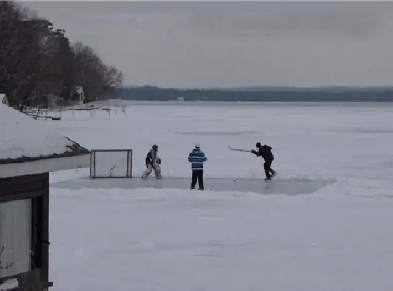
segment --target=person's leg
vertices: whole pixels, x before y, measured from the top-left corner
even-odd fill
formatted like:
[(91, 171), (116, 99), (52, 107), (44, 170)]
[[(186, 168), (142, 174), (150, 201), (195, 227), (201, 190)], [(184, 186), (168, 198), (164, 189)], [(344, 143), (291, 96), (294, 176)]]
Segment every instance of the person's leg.
[(153, 169), (151, 164), (148, 164), (146, 170), (143, 172), (142, 177), (143, 178), (147, 178), (151, 173)]
[(200, 170), (198, 174), (198, 178), (199, 190), (204, 190), (204, 185), (203, 174), (203, 170)]
[(276, 172), (276, 171), (271, 168), (271, 167), (273, 160), (271, 161), (269, 161), (269, 172), (271, 176), (271, 178), (275, 177), (277, 173)]
[(191, 189), (195, 189), (195, 187), (197, 180), (197, 175), (196, 171), (192, 171), (192, 176)]
[(161, 168), (159, 164), (155, 164), (154, 167), (155, 176), (157, 179), (161, 179)]
[(269, 165), (268, 161), (265, 161), (264, 166), (264, 168), (266, 179), (270, 179), (271, 178), (269, 170), (270, 169), (270, 165)]

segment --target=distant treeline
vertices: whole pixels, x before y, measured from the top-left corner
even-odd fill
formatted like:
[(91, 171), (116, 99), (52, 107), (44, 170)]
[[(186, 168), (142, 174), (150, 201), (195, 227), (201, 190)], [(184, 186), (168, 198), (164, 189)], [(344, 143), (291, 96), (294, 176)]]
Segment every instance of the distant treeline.
[(366, 88), (346, 87), (299, 88), (285, 87), (253, 87), (245, 88), (223, 89), (216, 88), (212, 89), (187, 89), (161, 88), (150, 86), (144, 86), (142, 87), (134, 87), (122, 88), (120, 94), (122, 99), (129, 100), (160, 101), (167, 101), (176, 100), (183, 97), (185, 101), (247, 101), (251, 102), (260, 101), (272, 101), (303, 102), (393, 102), (393, 87), (370, 87)]

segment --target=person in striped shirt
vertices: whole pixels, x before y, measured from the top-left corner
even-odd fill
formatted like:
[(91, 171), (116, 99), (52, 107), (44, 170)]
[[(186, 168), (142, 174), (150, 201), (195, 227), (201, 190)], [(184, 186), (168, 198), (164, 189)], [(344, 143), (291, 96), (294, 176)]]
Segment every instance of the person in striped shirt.
[(191, 189), (195, 189), (195, 186), (198, 181), (199, 190), (204, 190), (203, 171), (204, 162), (208, 161), (206, 156), (204, 152), (200, 149), (200, 145), (197, 143), (191, 153), (189, 153), (188, 160), (191, 164), (192, 172), (192, 176)]

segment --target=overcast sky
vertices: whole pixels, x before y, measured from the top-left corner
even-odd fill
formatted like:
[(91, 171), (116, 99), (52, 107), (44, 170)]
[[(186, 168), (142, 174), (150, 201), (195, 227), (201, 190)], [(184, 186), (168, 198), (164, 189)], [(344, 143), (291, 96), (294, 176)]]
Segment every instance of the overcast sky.
[(124, 85), (152, 85), (168, 87), (224, 87), (247, 86), (309, 86), (354, 85), (358, 86), (393, 85), (393, 2), (279, 2), (46, 2), (21, 2), (22, 5), (33, 9), (41, 16), (52, 20), (56, 28), (63, 28), (72, 42), (81, 41), (93, 47), (106, 63), (115, 65), (124, 72)]

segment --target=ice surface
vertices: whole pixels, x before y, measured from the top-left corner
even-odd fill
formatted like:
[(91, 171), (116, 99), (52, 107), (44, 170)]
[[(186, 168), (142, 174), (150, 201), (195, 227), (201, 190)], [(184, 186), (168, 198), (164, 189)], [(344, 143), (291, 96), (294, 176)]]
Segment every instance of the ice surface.
[(213, 103), (166, 102), (160, 103), (134, 102), (128, 104), (126, 115), (98, 111), (94, 114), (79, 112), (64, 112), (60, 122), (49, 124), (90, 148), (133, 148), (133, 175), (139, 178), (144, 168), (145, 155), (153, 143), (158, 143), (164, 177), (186, 177), (189, 182), (190, 170), (187, 155), (197, 141), (209, 158), (205, 170), (205, 178), (241, 179), (263, 178), (263, 161), (250, 154), (230, 151), (227, 146), (252, 149), (257, 141), (271, 145), (276, 158), (272, 167), (280, 173), (276, 178), (282, 180), (335, 181), (308, 195), (263, 195), (242, 191), (226, 192), (165, 189), (124, 189), (110, 180), (101, 180), (99, 187), (107, 189), (60, 189), (56, 183), (63, 182), (69, 187), (80, 188), (82, 184), (77, 179), (89, 176), (86, 169), (64, 171), (51, 174), (50, 277), (57, 291), (80, 290), (197, 291), (249, 291), (253, 290), (286, 291), (393, 291), (392, 271), (393, 267), (393, 234), (391, 230), (393, 218), (393, 137), (393, 104), (317, 103), (278, 104), (274, 103)]
[[(264, 194), (284, 194), (289, 195), (310, 194), (327, 185), (333, 181), (315, 180), (283, 180), (275, 177), (272, 181), (265, 182), (264, 179), (220, 179), (208, 178), (204, 180), (205, 189), (216, 191), (231, 191), (252, 192)], [(154, 188), (155, 189), (190, 189), (191, 178), (172, 178), (170, 177), (159, 180), (154, 178), (144, 179), (137, 177), (132, 179), (83, 179), (54, 183), (51, 186), (58, 188), (73, 189), (92, 188), (109, 189), (113, 188), (132, 189)], [(198, 183), (195, 188), (198, 189)]]

